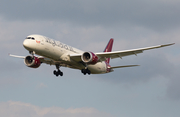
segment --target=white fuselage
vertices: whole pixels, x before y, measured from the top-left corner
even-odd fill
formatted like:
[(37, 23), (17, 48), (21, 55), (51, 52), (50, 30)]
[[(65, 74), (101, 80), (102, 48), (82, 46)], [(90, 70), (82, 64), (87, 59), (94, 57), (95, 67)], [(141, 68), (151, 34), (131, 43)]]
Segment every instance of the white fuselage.
[[(85, 52), (78, 49), (72, 47), (68, 45), (64, 44), (59, 41), (56, 41), (47, 37), (39, 35), (30, 35), (24, 40), (23, 45), (28, 51), (36, 52), (35, 53), (35, 54), (48, 58), (56, 62), (53, 64), (59, 64), (63, 66), (72, 68), (76, 69), (80, 69), (80, 70), (85, 68), (85, 67), (82, 63), (71, 60), (70, 56), (68, 55), (73, 54), (82, 54)], [(96, 74), (107, 73), (107, 66), (105, 62), (103, 61), (101, 62), (99, 62), (93, 65), (87, 65), (88, 69), (90, 70), (92, 74)]]

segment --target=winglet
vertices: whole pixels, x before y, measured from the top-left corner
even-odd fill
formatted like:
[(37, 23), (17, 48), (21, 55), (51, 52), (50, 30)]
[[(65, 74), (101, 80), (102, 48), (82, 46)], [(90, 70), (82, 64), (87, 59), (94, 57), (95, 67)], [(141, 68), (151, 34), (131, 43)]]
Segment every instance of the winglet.
[(149, 47), (141, 49), (143, 50), (147, 50), (159, 48), (169, 46), (176, 44), (174, 43), (170, 43), (172, 44), (167, 44), (154, 46)]
[(174, 45), (176, 43), (170, 43), (172, 44), (161, 45), (162, 47)]

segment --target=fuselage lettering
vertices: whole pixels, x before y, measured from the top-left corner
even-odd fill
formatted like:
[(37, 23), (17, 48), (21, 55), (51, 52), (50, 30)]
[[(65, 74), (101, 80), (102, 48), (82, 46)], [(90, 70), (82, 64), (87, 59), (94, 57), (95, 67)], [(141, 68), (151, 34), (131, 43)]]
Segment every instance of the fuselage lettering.
[(69, 50), (67, 45), (64, 45), (64, 48), (67, 50)]
[(48, 44), (53, 44), (51, 45), (55, 47), (56, 46), (62, 48), (63, 48), (70, 51), (75, 52), (72, 47), (62, 43), (60, 41), (56, 41), (47, 37), (43, 37), (45, 38), (45, 42), (50, 43)]

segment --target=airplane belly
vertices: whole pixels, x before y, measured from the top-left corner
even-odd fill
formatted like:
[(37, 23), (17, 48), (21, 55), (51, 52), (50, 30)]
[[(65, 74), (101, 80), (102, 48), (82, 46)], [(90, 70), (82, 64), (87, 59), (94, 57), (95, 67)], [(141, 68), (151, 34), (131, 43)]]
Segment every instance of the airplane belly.
[(92, 74), (101, 74), (106, 73), (106, 66), (105, 62), (99, 62), (94, 65), (88, 65), (88, 69), (90, 70)]

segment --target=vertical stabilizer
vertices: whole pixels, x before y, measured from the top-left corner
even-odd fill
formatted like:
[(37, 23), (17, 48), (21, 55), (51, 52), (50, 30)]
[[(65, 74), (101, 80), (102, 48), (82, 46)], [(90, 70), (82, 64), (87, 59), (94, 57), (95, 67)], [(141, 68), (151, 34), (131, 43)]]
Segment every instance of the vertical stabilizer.
[[(113, 43), (114, 39), (112, 38), (111, 38), (108, 43), (104, 51), (105, 52), (111, 52), (112, 50)], [(106, 61), (109, 65), (110, 59), (111, 58), (108, 58), (107, 57)]]

